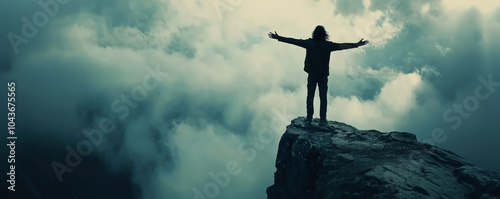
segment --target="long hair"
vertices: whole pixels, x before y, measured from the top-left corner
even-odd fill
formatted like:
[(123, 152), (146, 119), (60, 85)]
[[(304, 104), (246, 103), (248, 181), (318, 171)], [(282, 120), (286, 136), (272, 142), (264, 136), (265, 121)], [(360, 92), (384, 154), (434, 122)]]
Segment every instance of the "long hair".
[(318, 25), (315, 29), (312, 34), (312, 39), (316, 41), (324, 41), (328, 40), (329, 36), (324, 27), (320, 25)]

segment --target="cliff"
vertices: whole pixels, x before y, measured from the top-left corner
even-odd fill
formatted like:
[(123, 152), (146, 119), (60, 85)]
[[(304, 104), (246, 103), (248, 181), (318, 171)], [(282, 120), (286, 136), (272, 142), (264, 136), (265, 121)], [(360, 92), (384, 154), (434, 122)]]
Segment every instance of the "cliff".
[(459, 156), (449, 151), (430, 145), (418, 142), (414, 134), (402, 132), (392, 132), (386, 133), (373, 130), (359, 130), (346, 124), (332, 121), (324, 124), (319, 124), (316, 118), (311, 125), (306, 124), (305, 118), (301, 117), (292, 121), (281, 138), (275, 165), (277, 169), (274, 176), (274, 184), (267, 189), (268, 199), (312, 199), (317, 198), (340, 199), (366, 199), (370, 198), (391, 199), (420, 198), (467, 199), (485, 199), (500, 198), (500, 174), (482, 169), (474, 166)]

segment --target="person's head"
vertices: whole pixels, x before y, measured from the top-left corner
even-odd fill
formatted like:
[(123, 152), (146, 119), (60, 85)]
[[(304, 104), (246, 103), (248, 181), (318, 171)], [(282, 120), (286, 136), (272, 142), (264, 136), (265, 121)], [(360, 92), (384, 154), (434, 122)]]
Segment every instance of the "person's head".
[(328, 40), (329, 36), (324, 27), (320, 25), (317, 25), (315, 29), (312, 34), (312, 39), (318, 41), (324, 41)]

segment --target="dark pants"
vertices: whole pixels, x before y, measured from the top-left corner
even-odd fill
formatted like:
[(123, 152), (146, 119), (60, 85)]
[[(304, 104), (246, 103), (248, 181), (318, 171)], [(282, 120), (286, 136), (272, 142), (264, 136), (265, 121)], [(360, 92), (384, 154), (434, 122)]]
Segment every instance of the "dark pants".
[(313, 104), (315, 91), (316, 89), (316, 84), (317, 84), (319, 88), (320, 106), (320, 118), (322, 119), (326, 119), (327, 105), (327, 100), (328, 80), (328, 76), (313, 75), (309, 74), (308, 78), (307, 89), (307, 101), (306, 99), (307, 107), (307, 117), (308, 119), (312, 118), (314, 111)]

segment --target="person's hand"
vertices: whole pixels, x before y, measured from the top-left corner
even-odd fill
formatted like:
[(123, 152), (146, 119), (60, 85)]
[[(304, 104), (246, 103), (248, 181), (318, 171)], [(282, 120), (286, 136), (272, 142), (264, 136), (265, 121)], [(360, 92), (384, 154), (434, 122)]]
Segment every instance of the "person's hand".
[(277, 39), (278, 35), (279, 36), (275, 30), (275, 33), (269, 32), (268, 34), (269, 38)]
[(357, 43), (360, 47), (361, 46), (368, 44), (370, 42), (367, 40), (362, 40), (365, 38), (363, 38)]

